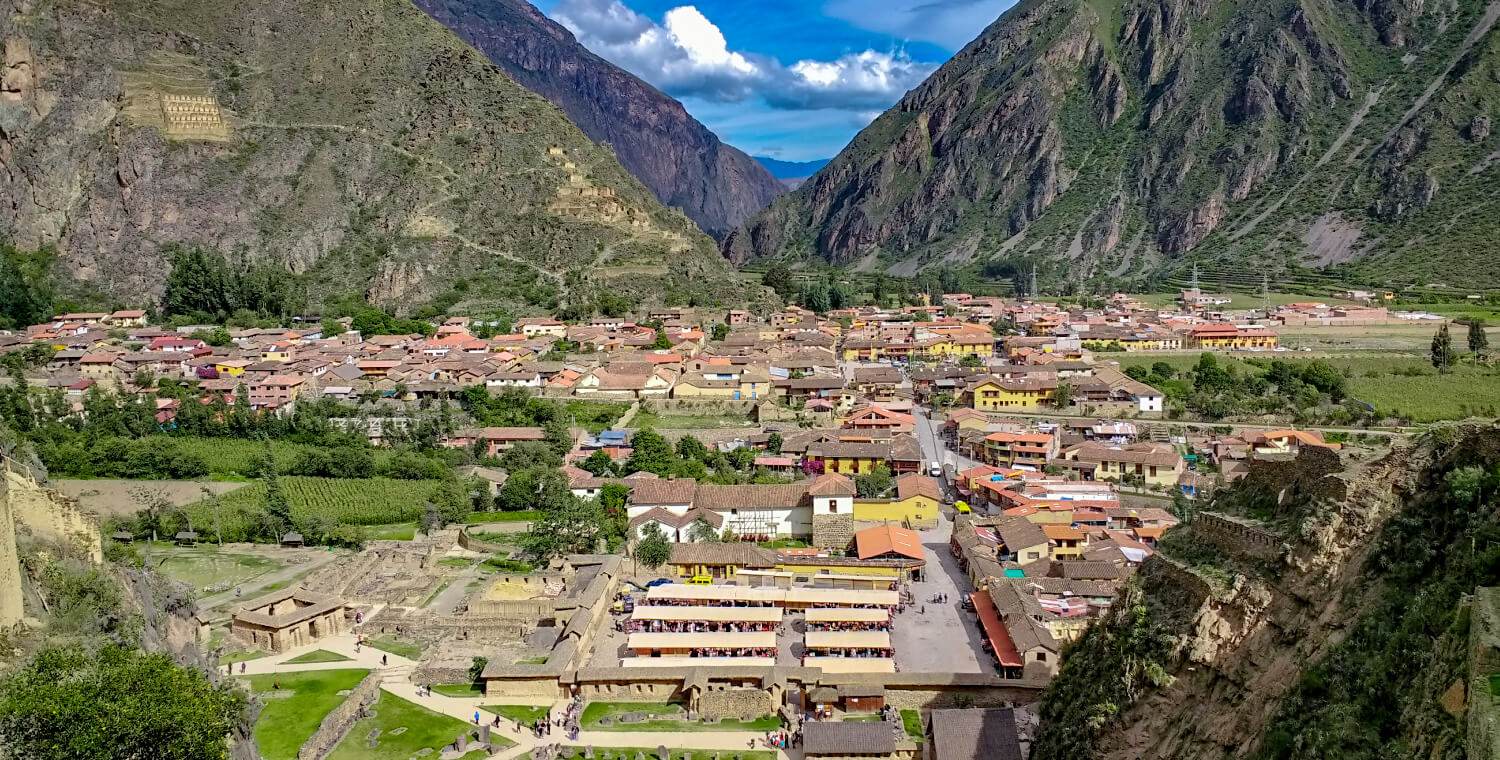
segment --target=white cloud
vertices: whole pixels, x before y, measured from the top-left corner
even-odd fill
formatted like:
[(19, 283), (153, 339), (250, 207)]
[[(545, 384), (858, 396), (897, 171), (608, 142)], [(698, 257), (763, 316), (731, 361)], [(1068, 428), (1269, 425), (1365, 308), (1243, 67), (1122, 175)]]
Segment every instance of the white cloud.
[(553, 17), (575, 34), (585, 46), (675, 96), (699, 98), (718, 103), (740, 103), (758, 98), (775, 108), (793, 110), (886, 108), (929, 73), (935, 65), (915, 62), (901, 51), (848, 53), (833, 61), (802, 60), (788, 67), (771, 57), (748, 52), (730, 50), (720, 29), (693, 5), (671, 8), (658, 24), (626, 7), (620, 0), (563, 0), (551, 11)]

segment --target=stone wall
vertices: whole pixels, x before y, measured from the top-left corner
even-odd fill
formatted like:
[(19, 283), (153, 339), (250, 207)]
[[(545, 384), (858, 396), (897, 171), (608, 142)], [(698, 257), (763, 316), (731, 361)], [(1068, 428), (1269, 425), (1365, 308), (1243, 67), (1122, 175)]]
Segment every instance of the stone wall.
[(470, 535), (466, 527), (460, 529), (457, 536), (457, 541), (458, 545), (467, 550), (483, 553), (488, 553), (492, 554), (507, 551), (506, 547), (478, 539)]
[(853, 515), (835, 515), (814, 515), (812, 519), (813, 527), (813, 537), (812, 542), (815, 547), (842, 549), (847, 547), (853, 542), (854, 528)]
[(747, 689), (708, 690), (700, 694), (697, 707), (700, 715), (704, 720), (714, 721), (730, 718), (748, 721), (776, 713), (776, 707), (772, 702), (771, 694), (767, 691)]
[(887, 685), (886, 704), (896, 709), (942, 709), (964, 707), (1004, 707), (1035, 703), (1040, 695), (1040, 688), (1006, 687), (999, 686), (939, 685), (909, 688)]
[(6, 496), (12, 516), (19, 529), (49, 541), (74, 545), (89, 556), (94, 563), (103, 563), (102, 543), (96, 517), (82, 509), (77, 502), (39, 484), (27, 476), (7, 468), (6, 477), (8, 487)]
[(329, 754), (344, 737), (354, 723), (378, 697), (382, 677), (379, 671), (372, 671), (353, 689), (347, 699), (326, 716), (316, 732), (299, 749), (298, 760), (321, 760)]
[(1248, 522), (1211, 512), (1201, 512), (1195, 518), (1192, 526), (1194, 530), (1226, 551), (1238, 555), (1268, 558), (1281, 556), (1289, 549), (1280, 537)]
[(9, 497), (10, 489), (8, 478), (0, 479), (0, 628), (8, 629), (21, 623), (24, 617), (21, 576), (16, 542), (14, 513)]

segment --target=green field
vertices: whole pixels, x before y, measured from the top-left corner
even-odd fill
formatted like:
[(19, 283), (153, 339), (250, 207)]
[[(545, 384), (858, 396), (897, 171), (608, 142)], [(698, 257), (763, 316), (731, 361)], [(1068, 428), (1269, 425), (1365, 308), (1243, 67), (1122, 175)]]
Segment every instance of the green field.
[(414, 538), (418, 527), (416, 523), (404, 522), (381, 525), (366, 526), (366, 537), (373, 539), (396, 540), (410, 541)]
[[(364, 525), (383, 525), (417, 520), (436, 485), (435, 481), (382, 479), (350, 479), (286, 476), (279, 479), (290, 503), (293, 518), (301, 522), (317, 514), (337, 522)], [(241, 537), (251, 528), (253, 516), (265, 507), (265, 484), (256, 482), (219, 498), (218, 509), (226, 540), (232, 536)], [(210, 526), (214, 524), (213, 504), (200, 501), (186, 508), (195, 526)]]
[(919, 711), (908, 709), (904, 709), (900, 711), (903, 727), (907, 734), (908, 738), (919, 744), (925, 742), (925, 734)]
[(268, 656), (270, 653), (262, 650), (250, 650), (246, 651), (237, 651), (227, 652), (219, 658), (219, 664), (236, 664), (255, 660)]
[[(348, 734), (329, 756), (329, 760), (408, 760), (424, 750), (430, 750), (423, 756), (436, 758), (438, 750), (454, 741), (459, 734), (474, 726), (469, 723), (443, 715), (383, 691), (373, 706), (375, 716), (359, 719), (351, 728)], [(492, 732), (491, 741), (498, 746), (510, 746), (515, 743)], [(484, 750), (476, 750), (463, 756), (463, 760), (474, 760), (486, 756)], [(370, 748), (368, 736), (377, 730), (376, 746)]]
[(500, 716), (506, 720), (518, 721), (529, 726), (538, 719), (547, 717), (551, 708), (544, 706), (512, 705), (488, 705), (481, 708), (486, 711)]
[(660, 430), (687, 429), (707, 429), (748, 427), (756, 424), (743, 414), (693, 414), (663, 413), (643, 410), (630, 421), (630, 427), (638, 429), (649, 427)]
[[(1327, 296), (1311, 296), (1303, 294), (1271, 292), (1264, 297), (1259, 293), (1223, 292), (1205, 292), (1205, 296), (1230, 298), (1232, 302), (1210, 309), (1245, 310), (1260, 308), (1265, 302), (1273, 307), (1294, 303), (1318, 302), (1330, 305), (1355, 303), (1349, 300)], [(1143, 304), (1159, 308), (1177, 306), (1180, 292), (1168, 292), (1133, 296)]]
[(336, 653), (321, 649), (308, 652), (285, 661), (286, 664), (307, 664), (351, 661), (352, 658)]
[(369, 673), (365, 668), (277, 673), (248, 677), (251, 691), (262, 699), (264, 706), (256, 721), (253, 734), (261, 755), (268, 760), (294, 760), (301, 746), (317, 729), (325, 716), (346, 699), (338, 693), (353, 688)]
[[(488, 523), (499, 523), (529, 521), (539, 518), (541, 513), (537, 510), (522, 510), (518, 511), (480, 511), (470, 512), (466, 522), (472, 525), (482, 525)], [(471, 535), (479, 535), (482, 531), (470, 531)]]
[(382, 634), (370, 637), (366, 641), (367, 645), (388, 653), (414, 660), (419, 659), (425, 648), (423, 644), (394, 636), (389, 634)]
[[(223, 550), (216, 546), (181, 547), (163, 542), (154, 542), (149, 547), (153, 568), (167, 577), (183, 582), (200, 591), (210, 588), (224, 589), (232, 586), (243, 585), (282, 567), (281, 563), (266, 557)], [(206, 535), (212, 532), (212, 527), (204, 528)]]
[(459, 698), (472, 698), (483, 697), (483, 690), (476, 684), (468, 683), (470, 684), (440, 684), (431, 686), (432, 691), (443, 696)]
[[(752, 731), (761, 732), (773, 730), (781, 726), (780, 718), (769, 716), (751, 721), (741, 721), (728, 719), (713, 723), (675, 719), (650, 720), (625, 724), (618, 720), (619, 715), (632, 712), (643, 712), (648, 714), (686, 716), (686, 711), (681, 705), (670, 703), (590, 702), (585, 706), (580, 726), (585, 730), (629, 732), (653, 732)], [(607, 716), (612, 719), (610, 725), (602, 725), (598, 722)]]

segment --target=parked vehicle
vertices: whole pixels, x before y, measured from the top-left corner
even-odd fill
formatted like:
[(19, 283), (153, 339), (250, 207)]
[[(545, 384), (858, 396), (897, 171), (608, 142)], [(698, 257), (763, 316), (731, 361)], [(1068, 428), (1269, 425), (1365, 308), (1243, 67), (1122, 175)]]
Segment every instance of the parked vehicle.
[(686, 583), (689, 585), (713, 585), (713, 578), (706, 575), (698, 575), (690, 578)]
[(933, 477), (943, 477), (943, 468), (940, 462), (933, 460), (930, 464), (928, 470), (928, 474)]
[(647, 589), (663, 585), (667, 585), (672, 583), (671, 579), (664, 578), (661, 578), (651, 581), (646, 584)]

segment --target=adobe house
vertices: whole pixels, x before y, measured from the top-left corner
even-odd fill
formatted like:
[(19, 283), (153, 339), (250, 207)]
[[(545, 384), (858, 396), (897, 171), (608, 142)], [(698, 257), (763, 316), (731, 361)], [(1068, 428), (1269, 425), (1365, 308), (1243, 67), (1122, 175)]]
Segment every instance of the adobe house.
[(231, 636), (250, 646), (274, 652), (279, 652), (311, 644), (323, 638), (343, 633), (346, 627), (345, 602), (333, 596), (298, 588), (282, 590), (246, 603), (233, 613), (231, 623)]

